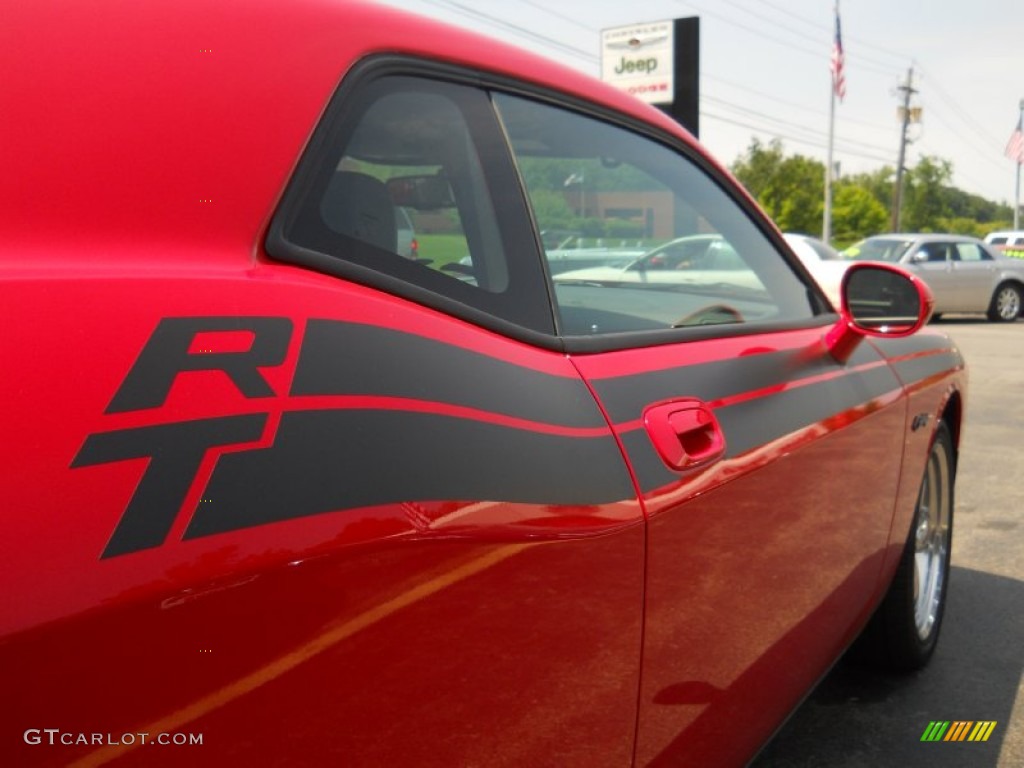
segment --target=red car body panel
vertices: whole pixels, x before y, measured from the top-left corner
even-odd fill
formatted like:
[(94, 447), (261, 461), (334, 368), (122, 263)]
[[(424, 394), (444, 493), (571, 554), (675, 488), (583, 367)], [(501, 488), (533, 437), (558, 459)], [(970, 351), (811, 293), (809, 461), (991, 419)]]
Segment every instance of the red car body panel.
[[(3, 409), (0, 651), (6, 687), (0, 757), (6, 765), (194, 764), (519, 765), (741, 764), (751, 755), (855, 636), (885, 589), (906, 539), (932, 430), (907, 431), (915, 415), (960, 419), (964, 364), (937, 335), (863, 343), (849, 365), (828, 359), (819, 327), (622, 351), (574, 354), (533, 346), (371, 288), (272, 260), (262, 248), (269, 222), (310, 135), (347, 69), (370, 53), (405, 53), (517, 78), (640, 120), (690, 146), (691, 137), (668, 118), (609, 87), (506, 46), (385, 9), (350, 2), (188, 2), (168, 4), (42, 2), (8, 10), (0, 56), (12, 112), (0, 141), (0, 303), (4, 319), (0, 405)], [(643, 409), (682, 398), (702, 401), (722, 426), (725, 454), (710, 466), (676, 473), (661, 464), (643, 426)], [(846, 457), (869, 463), (872, 484), (819, 471)], [(369, 494), (358, 504), (341, 505), (346, 466), (358, 467)], [(149, 746), (161, 734), (203, 734), (202, 747)], [(399, 348), (425, 365), (394, 369), (387, 353)], [(141, 522), (135, 506), (145, 496), (165, 517)], [(166, 450), (159, 436), (174, 433), (190, 450)]]
[[(735, 728), (736, 712), (796, 706), (818, 677), (854, 638), (877, 594), (891, 536), (898, 556), (911, 520), (903, 511), (896, 520), (876, 514), (881, 500), (896, 498), (902, 467), (878, 464), (877, 455), (901, 456), (909, 404), (898, 376), (868, 347), (852, 365), (812, 366), (805, 353), (819, 340), (813, 331), (691, 344), (684, 349), (633, 350), (576, 361), (606, 405), (622, 394), (602, 384), (602, 375), (626, 372), (641, 377), (645, 364), (658, 375), (675, 374), (675, 396), (691, 395), (708, 384), (699, 378), (700, 362), (716, 367), (716, 382), (735, 382), (736, 395), (710, 403), (720, 420), (729, 419), (730, 406), (740, 406), (739, 426), (755, 430), (789, 408), (798, 420), (814, 410), (817, 398), (829, 417), (784, 430), (784, 435), (716, 463), (713, 468), (663, 484), (651, 480), (643, 500), (649, 518), (646, 615), (638, 758), (642, 765), (682, 759), (698, 763), (712, 753), (721, 764), (741, 764), (776, 728), (770, 719), (746, 721), (741, 734)], [(790, 379), (751, 389), (759, 356), (788, 355)], [(913, 359), (928, 361), (944, 382), (950, 361), (942, 349), (919, 337)], [(643, 441), (629, 442), (629, 425), (616, 425), (635, 464), (642, 461)], [(922, 433), (908, 454), (923, 457), (928, 433)], [(823, 473), (820, 468), (846, 465), (842, 474)], [(924, 466), (916, 458), (909, 477), (918, 477)], [(915, 398), (935, 404), (936, 391)], [(865, 443), (874, 447), (870, 454), (856, 449)], [(847, 388), (858, 392), (843, 404)], [(913, 509), (913, 499), (905, 499), (902, 509)]]
[[(222, 503), (209, 480), (230, 453), (268, 451), (291, 416), (314, 412), (428, 414), (490, 424), (497, 435), (526, 431), (563, 442), (604, 441), (618, 455), (608, 427), (579, 428), (397, 397), (288, 395), (308, 317), (331, 318), (349, 326), (417, 328), (422, 337), (497, 360), (510, 371), (582, 384), (566, 357), (493, 336), (481, 351), (478, 330), (380, 295), (286, 267), (249, 267), (242, 259), (236, 274), (122, 277), (70, 280), (60, 278), (4, 283), (5, 305), (13, 311), (12, 338), (34, 338), (33, 346), (10, 350), (11, 369), (26, 372), (4, 402), (49, 403), (43, 411), (24, 407), (9, 415), (3, 459), (10, 508), (30, 511), (5, 521), (7, 551), (0, 579), (26, 588), (8, 591), (3, 652), (16, 711), (4, 720), (23, 729), (55, 723), (73, 733), (201, 732), (208, 735), (200, 758), (215, 760), (258, 746), (269, 761), (309, 763), (333, 754), (362, 763), (458, 764), (487, 757), (494, 745), (482, 733), (516, 732), (520, 763), (550, 753), (554, 732), (565, 759), (581, 761), (596, 748), (619, 764), (631, 758), (639, 668), (644, 539), (642, 515), (622, 466), (623, 502), (593, 506), (445, 501), (402, 502), (276, 522), (188, 540), (188, 523)], [(284, 362), (260, 371), (274, 391), (273, 397), (247, 399), (221, 370), (195, 371), (177, 376), (162, 406), (123, 413), (104, 413), (161, 317), (197, 317), (226, 301), (244, 318), (285, 311), (295, 330)], [(261, 412), (271, 416), (252, 440), (207, 451), (193, 478), (185, 477), (183, 509), (161, 545), (117, 557), (99, 558), (150, 467), (141, 459), (70, 468), (89, 437)], [(53, 305), (96, 307), (75, 323), (74, 340), (35, 309)], [(422, 449), (396, 435), (382, 481), (421, 459)], [(78, 744), (50, 753), (22, 745), (18, 763), (64, 761), (92, 751)], [(240, 331), (201, 341), (226, 352)], [(394, 704), (414, 690), (423, 698), (396, 714)], [(261, 739), (270, 730), (284, 735), (270, 748)], [(544, 654), (522, 654), (522, 648), (539, 643)], [(566, 708), (566, 691), (586, 704)], [(312, 690), (331, 679), (329, 698)], [(350, 358), (348, 362), (371, 368), (375, 361)], [(445, 732), (441, 745), (422, 735)], [(151, 749), (135, 758), (152, 765)]]
[[(191, 0), (178, 4), (135, 6), (110, 2), (88, 7), (53, 0), (9, 11), (3, 58), (6, 95), (23, 116), (5, 127), (2, 151), (10, 183), (0, 188), (8, 244), (53, 251), (60, 241), (103, 243), (97, 258), (139, 258), (139, 249), (165, 251), (164, 266), (199, 261), (205, 269), (217, 267), (220, 248), (245, 248), (255, 257), (267, 222), (304, 145), (336, 86), (352, 64), (373, 53), (403, 53), (474, 66), (485, 60), (489, 70), (577, 94), (596, 94), (612, 109), (639, 116), (679, 135), (686, 133), (669, 118), (613, 88), (509, 46), (387, 8), (350, 0), (327, 2), (319, 0), (233, 2)], [(32, 180), (29, 190), (15, 180)]]

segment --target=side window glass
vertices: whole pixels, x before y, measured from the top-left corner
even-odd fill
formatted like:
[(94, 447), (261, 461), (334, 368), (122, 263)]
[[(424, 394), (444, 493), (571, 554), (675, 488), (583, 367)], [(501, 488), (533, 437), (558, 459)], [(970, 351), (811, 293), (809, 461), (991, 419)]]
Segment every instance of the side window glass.
[[(508, 274), (494, 209), (484, 180), (481, 161), (472, 140), (467, 117), (459, 105), (468, 95), (456, 86), (409, 90), (393, 85), (369, 105), (353, 126), (319, 204), (320, 217), (329, 232), (352, 238), (394, 255), (411, 259), (417, 264), (488, 291), (501, 292), (508, 287)], [(469, 229), (475, 230), (472, 246), (466, 234)]]
[(948, 246), (943, 243), (927, 243), (922, 245), (920, 251), (927, 258), (923, 259), (930, 262), (943, 262), (947, 261), (947, 256)]
[(312, 142), (268, 238), (268, 252), (394, 292), (487, 323), (489, 319), (475, 315), (475, 310), (532, 330), (553, 333), (551, 312), (529, 219), (506, 144), (487, 92), (475, 87), (413, 76), (391, 75), (368, 80), (343, 99), (336, 97)]
[(966, 262), (979, 262), (987, 259), (988, 255), (977, 245), (973, 243), (957, 243), (955, 246), (958, 260)]
[(514, 96), (495, 94), (494, 99), (511, 142), (541, 236), (558, 311), (561, 332), (566, 335), (587, 335), (702, 325), (799, 321), (813, 316), (807, 288), (745, 211), (703, 170), (686, 157), (650, 139), (588, 117)]

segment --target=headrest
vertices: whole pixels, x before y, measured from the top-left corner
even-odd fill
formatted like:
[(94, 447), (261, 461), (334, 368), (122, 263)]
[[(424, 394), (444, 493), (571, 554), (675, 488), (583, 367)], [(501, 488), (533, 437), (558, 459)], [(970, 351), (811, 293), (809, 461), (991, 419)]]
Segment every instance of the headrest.
[(335, 172), (320, 205), (321, 216), (329, 228), (337, 233), (351, 237), (392, 252), (397, 252), (397, 239), (395, 210), (385, 184), (379, 180), (366, 174), (346, 171)]

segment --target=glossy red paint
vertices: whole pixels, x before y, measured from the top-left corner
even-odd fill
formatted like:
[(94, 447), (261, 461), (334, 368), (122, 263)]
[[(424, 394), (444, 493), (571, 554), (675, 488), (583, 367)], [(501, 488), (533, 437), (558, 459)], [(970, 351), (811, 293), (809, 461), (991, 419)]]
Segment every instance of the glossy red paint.
[[(924, 471), (928, 449), (933, 438), (931, 425), (944, 418), (950, 423), (956, 445), (960, 443), (968, 386), (965, 363), (961, 359), (955, 368), (938, 371), (933, 375), (908, 385), (908, 414), (911, 421), (917, 416), (927, 416), (929, 429), (909, 430), (906, 434), (906, 448), (904, 452), (904, 468), (895, 505), (893, 524), (889, 535), (882, 584), (888, 583), (895, 571), (913, 520), (913, 512), (919, 488), (912, 480)], [(935, 357), (935, 349), (894, 357), (894, 362), (907, 362)], [(920, 335), (937, 334), (926, 329)]]
[(844, 303), (842, 314), (849, 317), (846, 321), (837, 323), (826, 336), (825, 341), (830, 353), (840, 362), (845, 363), (853, 353), (865, 336), (864, 330), (853, 316), (854, 314), (845, 302), (852, 277), (867, 270), (896, 274), (909, 282), (916, 296), (917, 305), (920, 309), (914, 321), (894, 325), (886, 329), (886, 335), (893, 337), (906, 337), (921, 329), (931, 317), (934, 307), (934, 297), (928, 285), (918, 277), (897, 266), (883, 263), (869, 265), (854, 264), (847, 268), (842, 278), (840, 294)]
[[(634, 730), (642, 600), (643, 527), (636, 499), (591, 508), (449, 501), (391, 505), (303, 518), (200, 539), (181, 540), (190, 515), (179, 515), (163, 546), (104, 560), (98, 559), (146, 465), (134, 460), (68, 470), (86, 434), (235, 413), (283, 412), (327, 407), (441, 411), (460, 420), (480, 416), (465, 409), (376, 398), (307, 398), (287, 396), (307, 316), (368, 322), (385, 313), (396, 328), (422, 323), (422, 311), (318, 276), (261, 280), (241, 258), (237, 275), (211, 281), (206, 274), (77, 280), (58, 277), (4, 286), (4, 305), (12, 309), (11, 337), (34, 340), (7, 353), (18, 380), (5, 379), (4, 402), (23, 406), (6, 417), (12, 439), (2, 442), (5, 492), (11, 508), (32, 511), (5, 519), (6, 556), (0, 564), (0, 583), (23, 586), (9, 592), (3, 616), (3, 657), (16, 710), (6, 714), (5, 749), (24, 765), (117, 757), (152, 765), (156, 748), (138, 749), (71, 746), (46, 750), (17, 743), (23, 729), (55, 725), (68, 732), (202, 732), (207, 740), (196, 759), (215, 763), (256, 745), (267, 759), (306, 763), (337, 753), (363, 764), (396, 760), (448, 766), (482, 759), (494, 748), (489, 734), (514, 731), (517, 754), (529, 763), (554, 748), (578, 763), (598, 744), (612, 762), (628, 762)], [(180, 374), (161, 408), (105, 415), (104, 410), (160, 317), (200, 315), (225, 301), (244, 317), (285, 312), (296, 328), (285, 363), (261, 371), (276, 392), (274, 398), (246, 399), (219, 370)], [(496, 338), (489, 349), (505, 359), (532, 358), (534, 369), (576, 376), (565, 357)], [(221, 451), (213, 450), (205, 458), (182, 508), (196, 510)], [(452, 345), (478, 332), (440, 316), (431, 330)], [(70, 331), (43, 307), (94, 305)], [(569, 434), (580, 431), (491, 415), (500, 426)], [(274, 441), (274, 420), (257, 443), (225, 446), (224, 451), (263, 449)], [(448, 734), (441, 744), (423, 737), (436, 731)], [(176, 760), (172, 750), (154, 762)], [(540, 643), (543, 655), (524, 652)]]
[(651, 440), (663, 460), (670, 468), (680, 471), (690, 471), (719, 460), (725, 454), (725, 440), (724, 435), (709, 406), (698, 400), (682, 398), (652, 405), (645, 409), (643, 421)]
[[(858, 632), (876, 591), (889, 534), (900, 469), (898, 464), (878, 465), (872, 455), (901, 455), (907, 400), (894, 378), (893, 390), (748, 452), (725, 459), (697, 474), (687, 473), (644, 497), (649, 526), (644, 666), (637, 759), (643, 765), (684, 760), (698, 763), (712, 754), (717, 765), (742, 764), (778, 726), (766, 712), (792, 708)], [(772, 396), (820, 382), (854, 378), (859, 371), (840, 368), (809, 378), (794, 361), (790, 383), (716, 404), (754, 403), (748, 419), (766, 419), (778, 405)], [(646, 354), (658, 367), (718, 355), (696, 341), (676, 350), (647, 350)], [(770, 344), (756, 340), (761, 349), (788, 348), (800, 360), (798, 340), (817, 345), (816, 335), (797, 334)], [(619, 362), (607, 355), (600, 365), (613, 370)], [(736, 712), (745, 712), (744, 728), (736, 729)], [(865, 443), (874, 446), (870, 456), (856, 449)], [(585, 376), (589, 360), (576, 360)], [(641, 358), (645, 352), (631, 351), (622, 355)], [(862, 482), (866, 472), (872, 474), (872, 484)], [(637, 370), (636, 360), (623, 366)]]
[[(367, 287), (271, 260), (261, 245), (276, 203), (332, 93), (351, 66), (370, 53), (399, 52), (459, 64), (535, 84), (647, 122), (684, 144), (692, 140), (671, 120), (610, 88), (516, 50), (384, 8), (328, 0), (71, 4), (45, 1), (9, 8), (4, 25), (15, 33), (0, 50), (5, 94), (20, 112), (5, 128), (0, 199), (2, 497), (0, 648), (6, 693), (0, 714), (0, 762), (6, 765), (196, 764), (519, 765), (743, 764), (859, 630), (890, 578), (907, 533), (932, 430), (908, 431), (915, 414), (950, 420), (958, 437), (965, 383), (962, 363), (901, 380), (898, 367), (946, 354), (940, 346), (908, 352), (867, 341), (848, 365), (828, 358), (824, 326), (585, 355), (535, 347)], [(342, 413), (431, 418), (500, 435), (607, 444), (621, 497), (596, 503), (505, 501), (442, 496), (330, 509), (190, 538), (190, 524), (216, 503), (206, 492), (225, 463), (279, 447), (294, 416)], [(415, 345), (440, 345), (550, 388), (594, 416), (575, 423), (427, 393), (294, 393), (311, 326), (319, 321), (395, 331)], [(180, 371), (160, 404), (118, 411), (110, 405), (163, 320), (212, 317), (284, 318), (289, 331), (281, 360), (255, 371), (270, 392), (252, 397), (223, 369)], [(109, 556), (103, 554), (158, 455), (74, 465), (92, 436), (242, 416), (261, 418), (255, 434), (203, 450), (192, 472), (165, 484), (183, 497), (161, 543)], [(657, 462), (642, 419), (645, 406), (690, 397), (725, 425), (724, 458), (674, 472)], [(399, 483), (424, 460), (397, 429), (382, 460), (368, 468), (379, 487)], [(187, 356), (245, 355), (257, 338), (245, 329), (199, 331), (188, 340)], [(202, 747), (151, 746), (123, 735), (202, 733)], [(654, 375), (672, 377), (674, 390), (650, 402), (619, 401), (615, 385), (634, 398)], [(689, 386), (693, 374), (717, 366), (723, 393), (702, 400)], [(769, 384), (736, 386), (746, 371), (771, 359), (782, 373)], [(25, 733), (58, 729), (56, 744), (32, 744)], [(771, 436), (731, 451), (729, 440), (760, 431)], [(516, 482), (510, 461), (493, 472), (498, 487)], [(821, 415), (805, 417), (797, 398), (814, 396)], [(352, 363), (373, 371), (381, 360), (368, 355)], [(772, 433), (762, 427), (781, 413), (788, 420)], [(861, 393), (864, 379), (882, 374), (888, 379)], [(478, 395), (474, 379), (453, 385)]]
[[(108, 1), (86, 6), (44, 0), (35, 5), (8, 9), (6, 26), (12, 33), (0, 56), (5, 74), (5, 93), (24, 118), (5, 128), (3, 155), (11, 179), (32, 179), (31, 189), (11, 184), (0, 186), (0, 209), (10, 245), (53, 251), (60, 241), (73, 248), (92, 244), (98, 259), (118, 265), (144, 251), (179, 249), (165, 266), (198, 262), (206, 270), (217, 266), (225, 248), (239, 248), (256, 257), (257, 234), (266, 223), (301, 150), (335, 87), (352, 64), (371, 53), (404, 53), (477, 67), (483, 60), (489, 70), (575, 94), (595, 94), (612, 108), (650, 120), (678, 134), (682, 130), (669, 118), (610, 87), (506, 45), (391, 9), (357, 1), (296, 0), (285, 7), (274, 0), (186, 0), (182, 3), (126, 4)], [(46, 190), (45, 202), (31, 190)], [(97, 179), (113, 179), (98, 188)]]

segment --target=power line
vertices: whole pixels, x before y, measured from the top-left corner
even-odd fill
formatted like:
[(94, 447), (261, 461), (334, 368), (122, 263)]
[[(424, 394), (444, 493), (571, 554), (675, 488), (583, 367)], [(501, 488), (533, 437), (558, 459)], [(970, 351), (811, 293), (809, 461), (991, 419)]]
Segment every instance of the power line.
[[(958, 176), (967, 180), (977, 187), (984, 187), (985, 185), (971, 175), (959, 168), (954, 166), (953, 171), (954, 176)], [(925, 148), (926, 140), (920, 138), (918, 142), (923, 151)], [(930, 152), (927, 154), (936, 154)]]
[[(454, 0), (424, 0), (430, 4), (440, 7), (445, 7), (463, 15), (506, 29), (561, 50), (565, 50), (588, 59), (596, 61), (598, 57), (574, 47), (500, 18), (489, 13), (472, 8)], [(812, 146), (824, 146), (819, 133), (813, 129), (713, 97), (706, 96), (709, 100), (714, 101), (727, 108), (784, 126), (790, 132), (785, 138)], [(864, 142), (841, 138), (844, 153), (886, 162), (885, 158), (852, 149), (853, 144), (873, 151), (885, 151), (880, 147)], [(764, 130), (764, 126), (758, 127), (709, 113), (710, 118), (741, 125), (756, 130)], [(792, 45), (788, 42), (767, 36), (752, 29), (745, 27), (756, 34), (792, 49)], [(821, 60), (824, 54), (800, 48), (802, 52)], [(793, 135), (792, 131), (808, 133), (816, 138), (806, 139)], [(730, 24), (734, 23), (726, 17), (712, 12), (708, 15), (718, 16)], [(792, 107), (806, 110), (813, 113), (815, 110), (791, 103)], [(779, 103), (776, 97), (761, 93), (760, 95)], [(526, 4), (537, 7), (531, 0), (521, 0)], [(544, 9), (559, 17), (563, 14)], [(585, 26), (577, 24), (591, 31), (596, 31)], [(732, 85), (752, 91), (744, 86)], [(777, 129), (770, 132), (778, 134)]]
[(932, 108), (931, 113), (936, 115), (936, 118), (943, 127), (960, 139), (964, 147), (968, 148), (980, 158), (996, 169), (1002, 170), (1003, 166), (998, 160), (999, 154), (990, 150), (986, 150), (978, 147), (973, 141), (962, 133), (953, 125), (948, 122), (941, 119), (941, 115)]
[[(764, 33), (764, 31), (750, 27), (727, 16), (700, 6), (689, 0), (676, 0), (676, 2), (691, 8), (700, 14), (717, 18), (732, 26), (751, 32), (760, 38), (783, 46), (787, 49), (810, 55), (820, 61), (830, 48), (825, 48), (825, 42), (831, 46), (833, 29), (829, 28), (821, 38), (823, 45), (822, 51), (812, 50)], [(874, 60), (855, 51), (846, 50), (847, 59), (858, 64), (859, 69), (889, 76), (893, 75), (893, 67), (884, 62)], [(806, 41), (805, 37), (774, 19), (755, 12), (746, 7), (738, 5), (730, 0), (724, 0), (729, 4), (747, 16), (751, 16), (799, 37), (800, 41)]]
[[(776, 11), (821, 31), (831, 34), (833, 30), (832, 24), (823, 24), (811, 20), (767, 0), (754, 0), (769, 7)], [(901, 61), (905, 60), (905, 54), (869, 43), (860, 38), (847, 35), (843, 35), (847, 42), (853, 42), (858, 46), (870, 48), (885, 55), (900, 59)], [(895, 66), (875, 60), (882, 66)]]
[[(774, 104), (786, 106), (823, 117), (827, 115), (825, 111), (782, 99), (774, 95), (759, 91), (739, 83), (704, 73), (700, 76), (710, 81), (721, 83), (769, 100)], [(844, 118), (842, 122), (859, 125), (880, 131), (891, 132), (892, 127), (853, 118)], [(706, 93), (706, 89), (702, 89), (702, 94)]]
[[(780, 132), (746, 122), (740, 121), (702, 110), (701, 117), (706, 117), (711, 119), (741, 127), (761, 133), (768, 133), (776, 137), (796, 143), (823, 149), (827, 148), (827, 143)], [(890, 159), (854, 150), (843, 150), (843, 154), (888, 164)]]
[[(553, 52), (563, 53), (592, 65), (600, 62), (597, 52), (575, 46), (531, 28), (470, 5), (467, 0), (421, 0), (427, 4), (472, 20), (476, 24), (484, 24), (529, 41)], [(797, 36), (799, 42), (765, 33), (765, 29), (743, 23), (691, 0), (674, 0), (679, 4), (692, 9), (698, 14), (720, 20), (731, 30), (740, 29), (769, 44), (780, 46), (823, 62), (826, 57), (825, 49), (812, 50), (810, 46), (800, 45), (812, 32), (802, 33), (763, 13), (757, 13), (748, 6), (731, 0), (722, 0), (733, 11), (739, 12), (767, 26), (785, 30), (787, 37)], [(906, 53), (893, 51), (853, 36), (845, 36), (846, 40), (857, 44), (846, 50), (848, 63), (858, 72), (893, 77), (898, 72), (883, 60), (863, 53), (862, 49), (869, 49), (887, 57), (906, 59)], [(999, 146), (999, 142), (982, 129), (964, 111), (937, 83), (929, 81), (929, 87), (945, 105), (953, 117), (981, 139), (985, 147)], [(817, 139), (797, 139), (792, 133), (813, 130), (786, 120), (718, 99), (719, 106), (783, 126), (791, 139), (812, 146), (821, 146)], [(713, 75), (702, 69), (701, 78), (727, 85), (771, 101), (773, 105), (783, 105), (788, 109), (823, 116), (823, 111), (792, 102)], [(770, 0), (752, 0), (785, 17), (831, 41), (833, 27), (793, 12)], [(601, 32), (578, 17), (563, 13), (536, 0), (520, 0), (523, 4), (558, 19), (557, 24), (571, 25), (592, 34)], [(935, 112), (942, 125), (953, 133), (976, 154), (995, 167), (995, 152), (983, 149), (943, 119), (941, 110)], [(869, 153), (884, 150), (876, 144), (844, 140), (845, 148), (854, 143), (869, 151), (843, 152), (889, 164), (891, 160)], [(877, 131), (891, 130), (878, 124), (850, 117), (843, 122)], [(758, 130), (763, 129), (710, 113), (710, 118)], [(714, 97), (704, 96), (714, 102)]]
[(967, 127), (971, 128), (975, 133), (987, 143), (999, 147), (1001, 143), (984, 129), (957, 104), (954, 99), (945, 92), (938, 83), (936, 78), (932, 77), (927, 69), (918, 65), (918, 68), (922, 70), (931, 90), (934, 90), (939, 97)]
[(534, 0), (521, 0), (519, 1), (538, 10), (561, 19), (587, 31), (595, 33), (600, 33), (600, 29), (585, 24), (580, 21), (578, 17), (574, 17), (567, 14), (559, 13), (548, 6)]
[(725, 22), (733, 27), (747, 31), (762, 39), (771, 41), (785, 47), (789, 50), (795, 51), (809, 55), (819, 60), (825, 60), (828, 49), (823, 47), (820, 51), (806, 48), (795, 44), (790, 41), (780, 39), (766, 34), (762, 31), (746, 25), (714, 11), (708, 10), (696, 5), (690, 0), (676, 0), (676, 2), (690, 8), (703, 16), (709, 16)]
[[(704, 96), (704, 99), (721, 105), (741, 113), (757, 117), (781, 124), (790, 128), (808, 133), (818, 137), (828, 138), (824, 133), (803, 124), (794, 123), (760, 112), (716, 98)], [(853, 139), (838, 137), (848, 145), (858, 145), (866, 149), (881, 152), (885, 152), (888, 148)]]
[(544, 44), (570, 55), (585, 59), (592, 62), (598, 62), (599, 58), (595, 53), (586, 51), (541, 34), (522, 26), (469, 6), (455, 0), (422, 0), (428, 4), (446, 9), (476, 20), (482, 20), (492, 25), (521, 36)]

